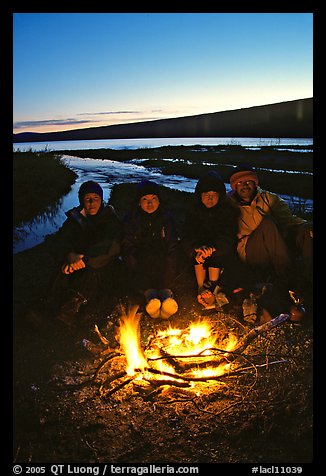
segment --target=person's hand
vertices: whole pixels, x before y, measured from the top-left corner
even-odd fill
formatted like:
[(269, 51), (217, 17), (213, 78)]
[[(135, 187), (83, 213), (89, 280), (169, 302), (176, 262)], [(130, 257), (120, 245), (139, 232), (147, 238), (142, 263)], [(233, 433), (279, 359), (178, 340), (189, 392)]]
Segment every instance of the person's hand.
[(203, 264), (205, 260), (206, 259), (212, 255), (216, 248), (212, 247), (203, 246), (195, 249), (196, 255), (196, 257), (195, 258), (198, 264)]
[(310, 223), (307, 223), (303, 225), (305, 230), (311, 239), (312, 237), (313, 239), (313, 224), (309, 222)]
[(68, 254), (67, 264), (66, 262), (62, 267), (62, 272), (65, 274), (71, 274), (76, 271), (85, 268), (86, 266), (83, 260), (81, 259), (85, 256), (82, 254), (73, 253), (72, 252)]

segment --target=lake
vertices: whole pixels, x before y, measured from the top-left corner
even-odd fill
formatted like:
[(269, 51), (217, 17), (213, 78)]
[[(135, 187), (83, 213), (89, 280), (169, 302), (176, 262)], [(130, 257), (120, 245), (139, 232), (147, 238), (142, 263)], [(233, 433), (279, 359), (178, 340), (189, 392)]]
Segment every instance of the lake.
[(198, 138), (180, 138), (122, 139), (116, 139), (81, 141), (64, 141), (13, 143), (13, 149), (23, 151), (31, 150), (36, 151), (42, 151), (46, 150), (50, 151), (63, 150), (98, 149), (102, 148), (121, 149), (152, 148), (170, 145), (172, 146), (183, 145), (187, 146), (192, 145), (240, 145), (246, 147), (251, 147), (274, 146), (285, 148), (294, 145), (313, 146), (313, 138), (246, 138), (239, 137), (235, 138), (229, 137), (216, 137)]
[[(95, 180), (102, 186), (104, 194), (104, 200), (108, 200), (113, 185), (121, 183), (135, 182), (145, 178), (150, 178), (162, 185), (182, 191), (193, 192), (197, 181), (176, 175), (162, 175), (159, 170), (155, 171), (147, 169), (139, 163), (129, 163), (98, 159), (82, 159), (72, 155), (64, 155), (64, 160), (70, 168), (76, 172), (78, 177), (70, 192), (59, 200), (55, 208), (47, 214), (42, 215), (14, 230), (13, 250), (14, 254), (23, 251), (43, 242), (44, 238), (58, 230), (66, 218), (65, 212), (71, 208), (78, 205), (78, 190), (81, 183), (87, 180)], [(104, 148), (121, 149), (151, 148), (167, 145), (200, 145), (237, 144), (248, 147), (275, 146), (288, 149), (294, 145), (313, 145), (312, 139), (278, 139), (240, 138), (180, 138), (178, 139), (138, 139), (83, 141), (60, 141), (44, 143), (14, 143), (14, 150), (26, 151), (31, 150), (35, 151), (68, 150)], [(295, 197), (281, 196), (285, 199), (295, 202), (300, 200)], [(312, 207), (312, 201), (308, 200), (305, 204), (306, 208)], [(230, 189), (228, 183), (225, 188)]]

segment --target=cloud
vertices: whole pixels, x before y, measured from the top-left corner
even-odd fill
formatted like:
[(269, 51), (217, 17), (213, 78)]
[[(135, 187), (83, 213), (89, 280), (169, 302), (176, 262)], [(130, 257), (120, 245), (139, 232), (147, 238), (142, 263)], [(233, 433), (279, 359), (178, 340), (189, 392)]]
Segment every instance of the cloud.
[(77, 114), (79, 116), (83, 116), (87, 115), (90, 116), (107, 115), (111, 115), (130, 114), (141, 115), (151, 113), (160, 113), (165, 112), (161, 109), (153, 109), (148, 111), (140, 110), (142, 111), (136, 110), (131, 110), (111, 111), (90, 112), (86, 112)]
[(107, 115), (126, 114), (140, 114), (143, 112), (141, 111), (106, 111), (102, 112), (93, 112), (95, 113), (87, 112), (78, 114), (78, 116), (91, 115), (91, 116), (102, 115)]
[[(83, 120), (79, 120), (72, 118), (68, 118), (66, 119), (59, 119), (39, 120), (35, 120), (16, 122), (13, 124), (14, 128), (18, 129), (22, 128), (31, 127), (37, 127), (51, 125), (68, 125), (85, 124), (91, 122), (89, 121)], [(94, 122), (99, 122), (97, 121), (91, 121)]]
[[(162, 119), (162, 115), (157, 115), (164, 111), (161, 109), (153, 109), (148, 111), (130, 111), (126, 110), (116, 111), (103, 111), (91, 113), (91, 112), (78, 113), (76, 116), (92, 116), (94, 117), (85, 119), (71, 118), (39, 120), (19, 121), (12, 123), (15, 130), (30, 128), (37, 128), (53, 126), (70, 126), (72, 127), (82, 125), (87, 125), (99, 123), (103, 123), (103, 117), (101, 120), (99, 116), (111, 115), (131, 115), (127, 118), (121, 119), (121, 123), (140, 121), (141, 122)], [(110, 121), (113, 126), (112, 120), (115, 124), (118, 119), (112, 119)]]

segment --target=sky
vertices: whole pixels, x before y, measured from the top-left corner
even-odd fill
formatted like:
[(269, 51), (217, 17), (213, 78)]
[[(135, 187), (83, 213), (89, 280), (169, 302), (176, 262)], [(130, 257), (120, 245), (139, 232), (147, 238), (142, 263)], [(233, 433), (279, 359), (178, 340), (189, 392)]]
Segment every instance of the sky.
[(211, 113), (313, 97), (313, 13), (13, 13), (13, 132), (49, 132)]

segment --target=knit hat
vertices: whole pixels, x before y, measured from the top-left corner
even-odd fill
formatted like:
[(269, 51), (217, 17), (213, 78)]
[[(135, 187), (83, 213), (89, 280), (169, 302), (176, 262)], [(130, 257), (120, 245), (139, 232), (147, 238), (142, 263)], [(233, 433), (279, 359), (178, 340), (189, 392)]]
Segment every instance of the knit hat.
[(213, 170), (208, 173), (204, 176), (199, 179), (195, 188), (195, 193), (201, 200), (201, 194), (205, 192), (214, 191), (218, 193), (221, 199), (226, 195), (226, 190), (224, 182), (218, 172)]
[(95, 193), (100, 196), (102, 201), (103, 201), (103, 190), (101, 186), (98, 183), (94, 181), (87, 181), (82, 184), (79, 189), (78, 195), (80, 204), (82, 205), (83, 199), (86, 194), (91, 193)]
[(254, 181), (257, 186), (259, 182), (258, 177), (256, 173), (250, 165), (246, 165), (244, 164), (236, 167), (230, 177), (230, 184), (233, 191), (236, 187), (236, 183), (240, 181), (250, 181), (248, 180)]
[(137, 184), (136, 189), (136, 199), (139, 201), (143, 196), (148, 195), (156, 195), (159, 197), (160, 192), (160, 188), (159, 185), (152, 181), (146, 179)]

